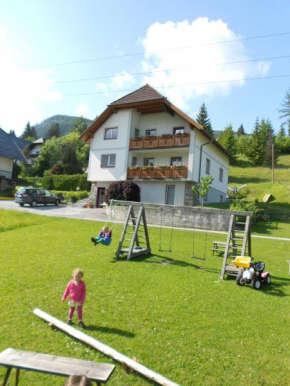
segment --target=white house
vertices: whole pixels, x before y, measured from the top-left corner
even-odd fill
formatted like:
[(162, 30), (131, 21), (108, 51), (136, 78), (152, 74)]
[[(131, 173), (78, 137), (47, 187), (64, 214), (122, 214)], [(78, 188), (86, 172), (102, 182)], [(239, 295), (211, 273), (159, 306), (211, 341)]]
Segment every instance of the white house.
[(206, 198), (205, 203), (225, 201), (227, 191), (228, 173), (230, 156), (225, 149), (204, 130), (202, 126), (179, 109), (149, 85), (145, 86), (111, 103), (103, 112), (79, 138), (84, 141), (90, 143), (90, 152), (88, 172), (88, 180), (92, 182), (92, 196), (97, 207), (101, 206), (105, 189), (112, 181), (125, 180), (133, 180), (141, 187), (141, 201), (145, 202), (176, 205), (194, 205), (195, 201), (191, 187), (198, 182), (207, 174), (214, 177), (211, 189)]
[(39, 155), (41, 148), (43, 145), (45, 141), (44, 138), (39, 138), (30, 144), (30, 151), (29, 155), (31, 158), (35, 158)]

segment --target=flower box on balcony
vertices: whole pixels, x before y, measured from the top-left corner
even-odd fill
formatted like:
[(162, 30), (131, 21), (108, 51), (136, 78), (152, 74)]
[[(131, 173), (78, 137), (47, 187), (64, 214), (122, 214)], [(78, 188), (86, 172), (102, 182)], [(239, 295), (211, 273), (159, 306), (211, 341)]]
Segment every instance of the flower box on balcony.
[(174, 144), (174, 139), (173, 135), (164, 135), (160, 137), (158, 137), (158, 146), (161, 147), (173, 146)]
[(141, 168), (136, 166), (135, 166), (128, 168), (127, 174), (127, 178), (129, 179), (136, 178), (140, 178), (141, 176)]
[(143, 138), (143, 147), (148, 148), (153, 147), (157, 147), (158, 145), (158, 137), (154, 136), (147, 136)]
[(157, 178), (163, 179), (172, 178), (172, 167), (168, 166), (166, 166), (160, 165), (162, 166), (156, 167), (156, 178)]
[(173, 178), (187, 178), (187, 174), (188, 170), (187, 166), (181, 165), (175, 165), (177, 166), (173, 166)]
[(189, 134), (185, 133), (186, 134), (176, 134), (174, 137), (174, 145), (177, 146), (185, 146), (189, 144), (190, 140)]
[(143, 138), (141, 137), (134, 137), (136, 138), (132, 138), (130, 142), (130, 148), (142, 148), (143, 146)]
[(155, 178), (156, 174), (156, 168), (154, 167), (148, 166), (144, 166), (146, 167), (142, 167), (141, 172), (141, 178)]

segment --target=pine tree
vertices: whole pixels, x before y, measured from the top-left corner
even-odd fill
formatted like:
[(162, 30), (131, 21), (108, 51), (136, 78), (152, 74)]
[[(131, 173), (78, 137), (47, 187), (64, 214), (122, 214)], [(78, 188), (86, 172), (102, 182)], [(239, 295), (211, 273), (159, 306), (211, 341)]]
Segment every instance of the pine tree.
[(232, 125), (230, 123), (221, 134), (218, 140), (220, 143), (228, 152), (230, 154), (234, 157), (236, 156), (237, 149), (237, 145), (236, 140), (234, 134)]
[(76, 132), (80, 135), (86, 130), (88, 126), (84, 118), (82, 117), (80, 117), (76, 119), (76, 120), (73, 124), (70, 130), (70, 132)]
[(241, 124), (237, 131), (237, 136), (244, 136), (245, 134), (244, 128), (242, 124)]
[(49, 139), (55, 137), (56, 137), (56, 138), (60, 136), (60, 127), (58, 123), (56, 122), (54, 122), (50, 127), (47, 134), (47, 139)]
[(286, 94), (281, 105), (282, 107), (283, 108), (279, 109), (280, 117), (280, 119), (285, 118), (289, 118), (290, 116), (290, 88), (286, 93)]
[(264, 150), (263, 146), (261, 142), (260, 133), (260, 124), (258, 118), (257, 118), (251, 138), (251, 142), (248, 156), (253, 162), (255, 166), (260, 166), (263, 164), (264, 160)]
[(197, 115), (196, 120), (207, 132), (211, 137), (214, 137), (214, 133), (211, 124), (210, 119), (208, 116), (207, 110), (205, 104), (203, 103), (200, 108), (199, 112)]

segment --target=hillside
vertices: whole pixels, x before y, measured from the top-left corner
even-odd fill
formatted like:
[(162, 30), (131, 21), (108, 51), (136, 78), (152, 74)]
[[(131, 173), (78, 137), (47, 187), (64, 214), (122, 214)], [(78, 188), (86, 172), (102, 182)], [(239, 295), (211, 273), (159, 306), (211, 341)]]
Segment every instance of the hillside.
[[(45, 138), (49, 129), (53, 123), (58, 123), (60, 127), (61, 136), (62, 135), (64, 135), (68, 133), (70, 129), (73, 124), (79, 117), (70, 116), (64, 115), (56, 115), (46, 119), (46, 120), (40, 123), (35, 125), (35, 127), (37, 134), (38, 138), (44, 137)], [(83, 119), (86, 121), (87, 125), (90, 125), (93, 121), (89, 119), (85, 118)]]

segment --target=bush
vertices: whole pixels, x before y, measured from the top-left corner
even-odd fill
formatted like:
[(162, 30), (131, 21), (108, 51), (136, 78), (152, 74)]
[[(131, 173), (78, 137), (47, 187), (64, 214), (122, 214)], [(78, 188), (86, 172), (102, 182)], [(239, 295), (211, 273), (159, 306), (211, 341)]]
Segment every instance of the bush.
[(87, 174), (76, 174), (74, 175), (52, 175), (44, 176), (42, 180), (42, 187), (52, 190), (65, 191), (75, 191), (78, 187), (82, 191), (90, 191), (91, 183), (87, 181)]
[(64, 201), (69, 201), (73, 203), (78, 201), (89, 196), (89, 192), (87, 191), (68, 191), (70, 192), (62, 191), (52, 191), (61, 201), (66, 200)]
[(228, 195), (230, 199), (241, 199), (239, 200), (246, 198), (247, 196), (250, 192), (251, 191), (247, 188), (242, 188), (241, 190), (237, 190), (235, 193), (232, 191), (229, 192)]
[(249, 211), (253, 212), (253, 216), (252, 217), (253, 221), (255, 221), (257, 213), (259, 209), (257, 205), (257, 202), (252, 202), (241, 200), (234, 200), (230, 205), (230, 210), (241, 211)]
[(104, 199), (104, 200), (108, 205), (111, 199), (116, 200), (131, 201), (140, 202), (140, 187), (135, 183), (131, 181), (115, 181), (117, 182), (112, 182), (107, 188), (105, 192)]

